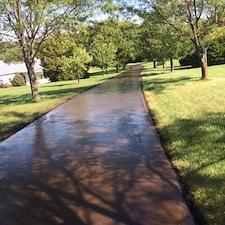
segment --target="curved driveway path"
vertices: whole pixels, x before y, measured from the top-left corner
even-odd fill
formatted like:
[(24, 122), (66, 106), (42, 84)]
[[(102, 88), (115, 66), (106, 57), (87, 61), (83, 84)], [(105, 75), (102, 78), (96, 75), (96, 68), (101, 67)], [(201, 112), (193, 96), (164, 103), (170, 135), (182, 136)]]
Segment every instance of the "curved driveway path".
[(6, 225), (193, 225), (192, 219), (183, 200), (176, 176), (168, 162), (144, 104), (139, 78), (141, 67), (135, 67), (124, 75), (108, 81), (97, 87), (67, 102), (31, 124), (0, 144), (0, 225)]

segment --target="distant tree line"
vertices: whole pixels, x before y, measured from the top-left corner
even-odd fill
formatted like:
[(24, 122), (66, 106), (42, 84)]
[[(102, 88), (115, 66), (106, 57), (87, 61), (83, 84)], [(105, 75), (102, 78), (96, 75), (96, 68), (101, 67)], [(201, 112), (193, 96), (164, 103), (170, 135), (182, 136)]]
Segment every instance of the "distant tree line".
[[(46, 37), (35, 57), (40, 58), (44, 69), (45, 76), (50, 78), (51, 81), (73, 80), (77, 78), (78, 82), (81, 78), (87, 78), (89, 68), (95, 66), (101, 68), (103, 76), (108, 67), (115, 67), (118, 73), (120, 69), (124, 69), (129, 62), (134, 62), (140, 55), (139, 46), (140, 26), (127, 20), (120, 20), (110, 16), (106, 21), (90, 23), (77, 22), (74, 24), (67, 24), (61, 29), (57, 30)], [(5, 42), (1, 42), (0, 58), (6, 62), (15, 62), (23, 60), (23, 56), (16, 42), (9, 41)]]
[[(37, 85), (37, 78), (34, 70), (35, 58), (40, 58), (43, 66), (45, 75), (53, 81), (77, 79), (88, 77), (89, 67), (96, 66), (102, 69), (102, 75), (110, 67), (115, 67), (117, 71), (124, 69), (129, 62), (142, 61), (152, 61), (155, 68), (159, 64), (165, 65), (165, 61), (169, 60), (171, 73), (174, 69), (174, 59), (179, 59), (182, 65), (201, 66), (201, 79), (207, 79), (208, 73), (208, 65), (225, 63), (224, 43), (225, 37), (225, 3), (221, 0), (213, 0), (209, 1), (201, 0), (140, 0), (136, 1), (114, 0), (68, 0), (62, 1), (56, 0), (52, 1), (40, 0), (0, 0), (0, 23), (1, 27), (0, 36), (0, 58), (6, 62), (25, 61), (29, 77), (33, 101), (39, 101), (40, 97)], [(108, 14), (107, 20), (99, 22), (90, 21), (96, 11)], [(131, 19), (134, 15), (138, 17), (138, 21), (133, 23)]]
[(225, 35), (225, 2), (222, 0), (211, 0), (209, 1), (203, 0), (141, 0), (135, 1), (117, 0), (129, 12), (137, 13), (143, 20), (146, 36), (143, 40), (144, 41), (143, 45), (149, 53), (146, 55), (154, 61), (157, 60), (164, 62), (165, 58), (169, 58), (171, 62), (171, 70), (173, 70), (173, 58), (183, 58), (185, 54), (190, 53), (190, 47), (194, 53), (197, 55), (199, 63), (201, 67), (201, 79), (207, 79), (208, 75), (208, 63), (210, 62), (208, 58), (208, 52), (213, 44)]
[[(207, 52), (208, 60), (208, 64), (209, 66), (214, 65), (225, 64), (225, 36), (223, 36), (213, 41), (209, 47)], [(198, 56), (198, 55), (194, 49), (193, 50), (193, 51), (189, 53), (184, 57), (180, 57), (182, 58), (179, 60), (181, 65), (184, 66), (186, 66), (199, 67), (201, 66), (200, 63)]]
[(110, 18), (103, 22), (98, 22), (90, 24), (77, 24), (72, 28), (68, 29), (66, 34), (65, 32), (62, 33), (58, 32), (48, 38), (44, 44), (43, 44), (39, 54), (46, 76), (50, 77), (51, 81), (68, 80), (79, 79), (84, 77), (88, 77), (87, 72), (92, 65), (102, 69), (102, 75), (110, 67), (115, 67), (118, 72), (120, 69), (124, 69), (129, 62), (135, 61), (138, 50), (137, 42), (139, 29), (138, 25), (125, 20), (121, 21), (114, 18)]

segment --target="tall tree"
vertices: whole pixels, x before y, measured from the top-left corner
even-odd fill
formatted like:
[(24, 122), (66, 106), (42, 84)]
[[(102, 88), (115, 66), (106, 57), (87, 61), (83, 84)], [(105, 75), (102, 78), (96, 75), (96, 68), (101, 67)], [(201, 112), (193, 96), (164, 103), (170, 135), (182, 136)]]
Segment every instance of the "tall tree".
[(16, 42), (8, 41), (2, 42), (0, 42), (0, 60), (4, 61), (6, 63), (12, 63), (21, 62), (23, 61), (23, 57), (20, 49), (17, 43)]
[(15, 39), (18, 43), (20, 47), (27, 70), (29, 76), (32, 95), (34, 101), (40, 101), (40, 96), (38, 90), (37, 84), (37, 80), (34, 69), (35, 62), (35, 58), (37, 55), (43, 42), (45, 41), (47, 37), (65, 24), (69, 18), (73, 17), (74, 18), (86, 11), (89, 1), (87, 0), (66, 0), (62, 1), (58, 0), (49, 1), (43, 0), (1, 0), (0, 5), (0, 19), (2, 26), (3, 30), (2, 34), (11, 38)]
[[(139, 33), (139, 27), (138, 25), (126, 20), (121, 20), (114, 18), (116, 17), (112, 17), (107, 20), (103, 22), (97, 23), (94, 28), (94, 32), (93, 49), (95, 53), (94, 59), (96, 59), (97, 53), (96, 55), (98, 49), (98, 58), (102, 61), (107, 56), (109, 60), (108, 63), (111, 66), (116, 66), (117, 70), (121, 67), (125, 68), (127, 63), (134, 60), (137, 54), (137, 41)], [(105, 57), (101, 56), (102, 58), (99, 57), (103, 53)], [(110, 50), (111, 48), (111, 54)]]
[(103, 73), (104, 73), (105, 68), (106, 69), (110, 66), (114, 66), (116, 63), (116, 54), (118, 46), (120, 36), (120, 32), (119, 28), (115, 25), (114, 21), (108, 20), (95, 24), (93, 28), (94, 30), (92, 42), (91, 50), (93, 57), (93, 64), (101, 68)]
[(45, 75), (50, 78), (51, 81), (68, 80), (72, 80), (77, 79), (79, 83), (79, 81), (87, 71), (88, 64), (90, 63), (92, 59), (86, 51), (85, 47), (81, 43), (80, 45), (80, 40), (76, 39), (72, 36), (64, 34), (60, 34), (49, 37), (43, 45), (40, 50), (39, 57), (41, 58), (42, 64), (44, 68)]
[[(174, 65), (173, 60), (183, 56), (184, 52), (183, 50), (186, 48), (187, 44), (190, 44), (190, 40), (182, 36), (174, 29), (161, 18), (154, 12), (152, 12), (146, 15), (142, 15), (143, 21), (142, 25), (143, 31), (142, 46), (145, 45), (144, 48), (145, 49), (147, 45), (150, 45), (150, 52), (150, 57), (154, 61), (160, 61), (164, 62), (166, 60), (170, 60), (170, 69), (172, 73), (174, 70)], [(177, 23), (176, 25), (182, 30), (182, 23), (179, 27)]]
[(159, 61), (161, 53), (161, 42), (157, 39), (155, 38), (153, 33), (150, 31), (152, 31), (149, 25), (150, 24), (143, 23), (141, 27), (141, 33), (140, 37), (139, 46), (141, 53), (142, 58), (147, 61), (153, 61), (153, 66), (155, 69), (157, 65), (157, 61)]
[(100, 33), (96, 35), (92, 44), (92, 48), (93, 62), (94, 64), (102, 69), (102, 73), (104, 74), (104, 70), (108, 68), (109, 66), (113, 66), (115, 63), (116, 57), (116, 53), (117, 49), (113, 42), (111, 42), (101, 33)]
[(117, 20), (116, 22), (115, 20), (115, 26), (119, 28), (118, 36), (117, 40), (116, 38), (118, 48), (117, 50), (116, 57), (117, 65), (120, 66), (120, 64), (124, 70), (126, 66), (129, 62), (134, 61), (138, 53), (138, 49), (139, 31), (139, 26), (136, 24), (132, 22), (125, 20), (121, 21)]
[[(172, 1), (170, 0), (140, 0), (138, 1), (146, 4), (144, 9), (146, 13), (149, 13), (149, 9), (155, 11), (160, 17), (164, 19), (164, 22), (168, 24), (176, 30), (179, 34), (190, 38), (193, 43), (198, 54), (201, 65), (202, 79), (206, 79), (208, 75), (207, 50), (214, 39), (218, 38), (224, 31), (225, 21), (225, 2), (221, 0), (181, 0), (183, 1), (177, 0)], [(177, 26), (177, 21), (182, 22), (187, 25), (184, 30)], [(188, 30), (186, 29), (188, 26)]]

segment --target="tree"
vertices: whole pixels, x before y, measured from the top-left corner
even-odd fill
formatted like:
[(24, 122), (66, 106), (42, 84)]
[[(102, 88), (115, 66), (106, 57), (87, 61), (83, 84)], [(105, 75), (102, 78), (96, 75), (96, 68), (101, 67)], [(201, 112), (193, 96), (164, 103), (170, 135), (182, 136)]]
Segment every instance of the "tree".
[(129, 62), (133, 62), (138, 54), (138, 50), (139, 46), (138, 47), (139, 31), (139, 27), (138, 25), (126, 20), (122, 21), (116, 21), (115, 25), (119, 28), (120, 32), (118, 32), (117, 45), (118, 47), (116, 55), (117, 66), (119, 67), (121, 65), (124, 70), (126, 66)]
[(102, 69), (102, 73), (104, 74), (104, 70), (111, 66), (115, 64), (116, 54), (116, 46), (112, 43), (110, 43), (104, 42), (104, 39), (101, 34), (100, 34), (96, 36), (93, 42), (92, 48), (92, 52), (94, 61), (94, 64)]
[(5, 63), (9, 63), (14, 62), (12, 63), (21, 62), (23, 61), (23, 57), (20, 49), (17, 43), (10, 41), (6, 41), (4, 42), (0, 42), (0, 60), (4, 61)]
[[(142, 15), (143, 21), (143, 22), (142, 26), (144, 31), (143, 44), (146, 45), (150, 45), (151, 50), (150, 54), (152, 58), (153, 62), (158, 61), (159, 61), (163, 62), (163, 66), (165, 60), (170, 60), (170, 69), (172, 73), (174, 70), (174, 64), (172, 60), (177, 59), (183, 55), (185, 47), (188, 46), (190, 41), (186, 38), (179, 35), (179, 33), (175, 30), (160, 17), (154, 12), (153, 12), (146, 15)], [(180, 29), (182, 25), (183, 24), (180, 24)], [(177, 26), (178, 28), (178, 23)]]
[(76, 79), (78, 80), (83, 77), (84, 74), (87, 70), (87, 65), (91, 62), (92, 58), (90, 56), (87, 52), (83, 45), (79, 44), (79, 41), (68, 35), (63, 34), (55, 36), (48, 37), (48, 38), (42, 47), (39, 54), (44, 68), (45, 75), (49, 77), (51, 81), (67, 80), (71, 80)]
[(138, 53), (137, 48), (137, 41), (139, 33), (139, 27), (138, 25), (126, 20), (119, 20), (113, 17), (103, 22), (98, 23), (93, 27), (94, 32), (92, 44), (92, 49), (94, 61), (95, 64), (103, 69), (103, 70), (109, 66), (116, 66), (117, 72), (121, 66), (124, 69), (129, 62), (134, 61), (137, 54)]
[(115, 64), (117, 47), (115, 44), (115, 38), (114, 34), (116, 33), (113, 27), (108, 26), (104, 25), (100, 25), (100, 28), (96, 27), (96, 33), (93, 39), (91, 51), (92, 53), (94, 66), (95, 65), (102, 69), (102, 73), (104, 74), (104, 70), (108, 68), (109, 66), (113, 66)]
[(38, 90), (37, 83), (37, 79), (34, 71), (35, 59), (39, 51), (42, 44), (50, 34), (61, 28), (62, 25), (66, 23), (69, 18), (77, 16), (86, 9), (88, 2), (87, 0), (82, 1), (76, 0), (78, 1), (66, 0), (62, 1), (56, 0), (51, 1), (41, 0), (1, 0), (0, 7), (0, 17), (1, 21), (3, 30), (3, 35), (16, 40), (20, 47), (23, 57), (24, 62), (25, 62), (29, 77), (33, 101), (40, 101), (40, 96)]
[(161, 48), (161, 44), (159, 40), (154, 38), (152, 34), (151, 29), (147, 24), (143, 23), (141, 27), (141, 33), (139, 45), (141, 53), (142, 56), (144, 60), (151, 61), (153, 61), (153, 68), (156, 68), (156, 62), (159, 60), (161, 52), (160, 50)]
[[(224, 64), (225, 62), (225, 44), (224, 46), (225, 40), (225, 36), (223, 36), (213, 41), (210, 45), (207, 52), (208, 58), (208, 65), (215, 65)], [(186, 52), (188, 54), (180, 59), (180, 64), (184, 66), (189, 66), (187, 65), (194, 67), (199, 67), (200, 65), (200, 63), (197, 55), (195, 50), (193, 48)]]
[(74, 46), (73, 48), (69, 49), (68, 55), (67, 56), (63, 56), (62, 61), (62, 67), (65, 72), (70, 74), (74, 76), (78, 81), (79, 84), (79, 81), (87, 71), (87, 69), (86, 65), (91, 62), (92, 58), (91, 57), (86, 51), (84, 48)]
[[(218, 38), (223, 32), (225, 21), (225, 5), (224, 1), (216, 0), (212, 0), (208, 1), (204, 0), (185, 0), (181, 1), (177, 0), (173, 1), (169, 0), (138, 0), (145, 3), (147, 8), (144, 9), (146, 13), (149, 13), (149, 9), (153, 10), (168, 24), (176, 30), (179, 34), (189, 38), (193, 43), (200, 60), (201, 66), (202, 75), (202, 79), (206, 79), (208, 75), (207, 51), (210, 45), (214, 39)], [(181, 26), (186, 29), (181, 29), (176, 25), (181, 22), (188, 26)]]

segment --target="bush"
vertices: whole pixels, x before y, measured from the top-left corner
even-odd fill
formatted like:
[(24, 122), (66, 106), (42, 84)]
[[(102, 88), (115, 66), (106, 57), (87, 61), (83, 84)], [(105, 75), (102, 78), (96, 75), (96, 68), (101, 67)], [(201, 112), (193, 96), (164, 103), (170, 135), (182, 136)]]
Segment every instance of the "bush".
[(58, 75), (59, 76), (62, 72), (61, 71), (59, 72), (60, 71), (48, 70), (44, 69), (44, 76), (49, 78), (51, 82), (55, 82), (59, 81)]
[(181, 66), (190, 66), (190, 65), (195, 68), (196, 67), (200, 67), (200, 63), (197, 53), (192, 53), (186, 56), (186, 57), (179, 60)]
[(90, 74), (87, 72), (85, 72), (82, 78), (82, 79), (86, 79), (90, 78)]
[(24, 76), (21, 74), (16, 74), (13, 79), (11, 83), (13, 84), (11, 85), (15, 87), (18, 86), (25, 86), (26, 84), (26, 82)]
[(0, 88), (7, 88), (7, 85), (3, 84), (4, 83), (0, 83)]
[(85, 71), (81, 70), (73, 73), (60, 71), (58, 70), (59, 71), (48, 70), (44, 70), (44, 72), (45, 76), (49, 78), (51, 82), (64, 81), (75, 80), (79, 78), (82, 79), (88, 79), (89, 77), (88, 71), (84, 70)]
[(224, 64), (225, 62), (225, 48), (224, 41), (225, 43), (225, 39), (224, 37), (217, 40), (215, 40), (210, 46), (208, 50), (208, 64), (211, 65), (215, 65)]
[[(224, 43), (225, 41), (225, 37), (222, 37), (218, 39), (213, 41), (209, 47), (207, 52), (208, 58), (208, 65), (215, 65), (224, 64), (225, 62), (225, 47)], [(190, 65), (193, 67), (198, 67), (200, 66), (200, 62), (197, 53), (190, 53), (185, 57), (180, 60), (180, 65), (182, 66), (186, 66)]]
[[(76, 74), (67, 73), (63, 72), (50, 71), (49, 73), (48, 71), (47, 77), (49, 77), (50, 81), (53, 82), (60, 81), (64, 81), (75, 80), (76, 78)], [(46, 73), (45, 74), (46, 76)]]

